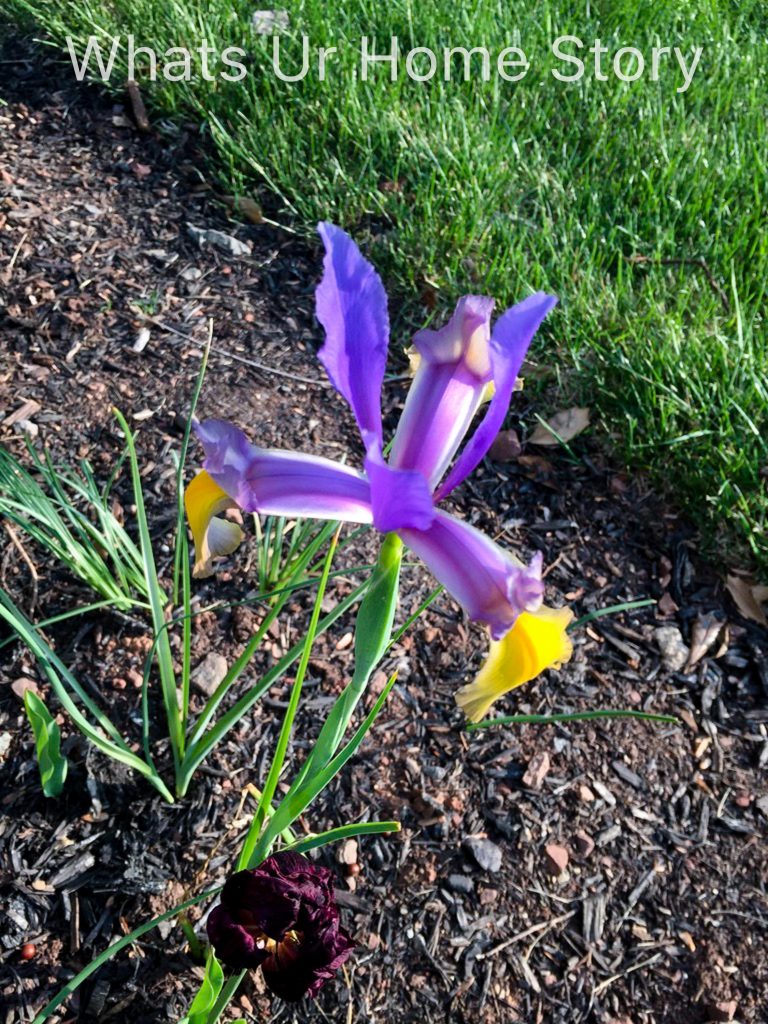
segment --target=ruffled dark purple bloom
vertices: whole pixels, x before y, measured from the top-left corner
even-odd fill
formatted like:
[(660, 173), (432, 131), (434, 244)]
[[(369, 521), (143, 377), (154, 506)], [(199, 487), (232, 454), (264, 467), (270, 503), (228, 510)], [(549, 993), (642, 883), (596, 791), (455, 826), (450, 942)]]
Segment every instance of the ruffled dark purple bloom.
[(334, 897), (332, 873), (297, 854), (282, 852), (271, 856), (256, 869), (240, 871), (228, 879), (222, 891), (220, 904), (210, 913), (207, 925), (208, 937), (219, 959), (228, 966), (239, 969), (261, 967), (265, 981), (273, 993), (288, 1001), (297, 1001), (305, 995), (313, 998), (351, 954), (355, 944), (340, 926), (339, 913)]

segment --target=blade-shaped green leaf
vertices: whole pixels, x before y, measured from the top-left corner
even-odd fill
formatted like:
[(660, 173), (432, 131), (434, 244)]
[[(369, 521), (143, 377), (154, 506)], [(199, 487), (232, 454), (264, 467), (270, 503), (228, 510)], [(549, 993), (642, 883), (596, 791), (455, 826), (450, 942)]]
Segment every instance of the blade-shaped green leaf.
[(206, 962), (205, 973), (199, 989), (189, 1009), (188, 1014), (178, 1024), (206, 1024), (210, 1012), (215, 1005), (224, 983), (224, 977), (222, 968), (215, 955), (214, 951), (210, 947)]
[(60, 753), (60, 729), (42, 699), (29, 688), (24, 693), (25, 709), (35, 736), (37, 757), (43, 792), (46, 797), (56, 797), (61, 793), (67, 773), (68, 765), (67, 758)]

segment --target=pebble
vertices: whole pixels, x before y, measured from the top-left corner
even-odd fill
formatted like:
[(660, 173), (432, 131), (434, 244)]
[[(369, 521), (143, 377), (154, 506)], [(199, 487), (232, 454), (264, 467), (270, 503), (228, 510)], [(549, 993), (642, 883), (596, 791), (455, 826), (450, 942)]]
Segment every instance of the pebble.
[(596, 845), (594, 840), (587, 832), (580, 830), (574, 834), (574, 845), (579, 855), (584, 858), (589, 857), (594, 850)]
[(738, 1007), (738, 1001), (734, 999), (714, 1001), (708, 1005), (707, 1010), (711, 1021), (720, 1022), (728, 1022), (734, 1020)]
[(448, 886), (453, 892), (468, 894), (474, 890), (474, 882), (469, 876), (456, 873), (448, 875)]
[(39, 690), (37, 683), (32, 679), (28, 677), (20, 677), (11, 683), (11, 689), (19, 698), (24, 699), (24, 692), (29, 688), (33, 693), (38, 694)]
[(212, 696), (216, 689), (227, 673), (228, 666), (226, 658), (216, 652), (210, 652), (197, 666), (192, 673), (190, 679), (191, 684), (199, 691), (208, 697)]
[(544, 866), (550, 875), (560, 875), (568, 868), (569, 858), (568, 850), (564, 847), (557, 844), (548, 844), (545, 848)]
[(683, 640), (680, 630), (675, 626), (666, 626), (654, 629), (653, 636), (660, 653), (664, 667), (673, 672), (680, 671), (686, 665), (690, 652)]
[(522, 781), (525, 786), (535, 791), (540, 790), (544, 780), (550, 769), (550, 760), (548, 752), (544, 751), (534, 755), (531, 759), (525, 772)]
[(488, 839), (470, 837), (464, 840), (463, 846), (472, 856), (476, 862), (482, 869), (495, 874), (501, 869), (502, 861), (502, 849)]

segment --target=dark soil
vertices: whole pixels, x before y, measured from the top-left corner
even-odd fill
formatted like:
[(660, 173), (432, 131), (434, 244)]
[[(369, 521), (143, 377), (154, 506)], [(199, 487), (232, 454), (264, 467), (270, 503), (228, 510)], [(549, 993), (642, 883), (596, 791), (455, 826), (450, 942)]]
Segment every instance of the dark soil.
[[(579, 632), (574, 660), (499, 705), (504, 710), (543, 712), (629, 707), (679, 715), (677, 727), (616, 720), (466, 732), (452, 693), (477, 670), (485, 640), (448, 598), (442, 598), (402, 640), (382, 669), (399, 668), (398, 685), (363, 749), (301, 824), (312, 832), (364, 817), (400, 819), (401, 834), (359, 842), (358, 873), (349, 877), (328, 850), (321, 859), (337, 869), (346, 925), (359, 943), (357, 955), (315, 1003), (289, 1006), (267, 996), (258, 975), (248, 980), (232, 1014), (258, 1021), (506, 1022), (582, 1024), (697, 1024), (709, 1020), (768, 1021), (766, 942), (768, 716), (765, 631), (738, 616), (716, 575), (698, 562), (691, 534), (678, 514), (607, 463), (592, 440), (574, 442), (575, 458), (524, 448), (522, 457), (486, 462), (457, 496), (456, 510), (516, 550), (546, 554), (550, 604), (572, 603), (577, 613), (648, 596), (660, 605), (594, 622)], [(205, 179), (204, 139), (190, 126), (137, 133), (126, 108), (75, 86), (68, 70), (17, 44), (0, 66), (0, 242), (0, 442), (22, 454), (25, 430), (62, 460), (88, 457), (105, 481), (121, 448), (110, 406), (117, 404), (137, 429), (151, 519), (163, 572), (169, 572), (175, 497), (172, 452), (178, 448), (210, 318), (215, 342), (200, 412), (234, 419), (259, 443), (359, 459), (352, 421), (313, 357), (321, 336), (311, 311), (320, 255), (284, 230), (230, 221)], [(59, 801), (41, 796), (30, 731), (11, 683), (30, 676), (48, 696), (43, 676), (20, 644), (0, 648), (1, 821), (0, 826), (0, 1022), (29, 1021), (62, 984), (112, 941), (183, 898), (222, 880), (233, 864), (245, 823), (240, 794), (249, 783), (261, 786), (279, 728), (288, 683), (276, 686), (199, 771), (186, 799), (173, 807), (85, 744), (62, 719), (71, 775)], [(181, 1016), (200, 976), (179, 931), (168, 924), (108, 963), (67, 1003), (59, 1021), (166, 1022)], [(48, 631), (60, 655), (128, 727), (138, 697), (131, 681), (147, 650), (149, 630), (141, 619), (103, 613)], [(41, 618), (94, 598), (23, 536), (20, 548), (4, 528), (0, 533), (1, 583), (28, 614)], [(350, 671), (350, 618), (317, 645), (293, 754), (297, 759)], [(661, 658), (654, 629), (675, 626), (688, 646), (705, 614), (729, 623), (727, 644), (676, 672)], [(195, 634), (195, 663), (212, 649), (234, 658), (250, 634), (258, 609), (201, 616)], [(201, 601), (241, 598), (253, 590), (248, 545), (212, 580), (195, 584)], [(300, 636), (308, 599), (296, 598), (249, 679)], [(220, 230), (252, 243), (251, 256), (235, 258), (193, 242), (186, 224)], [(406, 570), (399, 614), (405, 618), (432, 586), (423, 567)], [(397, 378), (385, 386), (386, 425), (393, 426), (406, 388)], [(529, 399), (517, 395), (509, 423), (522, 434), (535, 422)], [(546, 849), (550, 843), (569, 851), (568, 869), (553, 877)], [(546, 753), (551, 764), (537, 789), (530, 762)], [(123, 471), (116, 488), (131, 523), (130, 485)], [(141, 327), (151, 330), (145, 349), (133, 350)], [(372, 543), (342, 560), (370, 559)], [(20, 948), (31, 941), (35, 956), (24, 961)]]

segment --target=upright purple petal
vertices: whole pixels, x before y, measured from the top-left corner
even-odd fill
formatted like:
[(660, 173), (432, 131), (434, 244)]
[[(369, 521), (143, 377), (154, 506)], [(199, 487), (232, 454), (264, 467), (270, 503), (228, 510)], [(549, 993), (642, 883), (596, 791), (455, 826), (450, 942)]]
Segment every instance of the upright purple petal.
[(421, 472), (434, 490), (461, 443), (482, 400), (483, 394), (492, 374), (490, 343), (490, 319), (494, 301), (488, 297), (468, 295), (460, 298), (449, 322), (439, 330), (422, 330), (415, 335), (414, 342), (421, 358), (394, 437), (390, 459), (392, 466)]
[(541, 577), (541, 554), (536, 554), (527, 568), (479, 530), (445, 512), (437, 511), (431, 527), (424, 531), (408, 529), (398, 531), (401, 538), (426, 564), (433, 574), (464, 608), (471, 620), (488, 624), (494, 639), (500, 639), (511, 627), (523, 611), (534, 611), (541, 605), (544, 589)]
[(287, 451), (261, 449), (251, 444), (240, 429), (224, 421), (208, 420), (194, 426), (206, 453), (205, 468), (213, 479), (243, 510), (272, 515), (295, 516), (322, 519), (338, 519), (359, 523), (372, 523), (373, 516), (369, 483), (363, 474), (343, 465), (324, 458)]
[(435, 513), (431, 491), (423, 475), (417, 471), (396, 469), (387, 465), (377, 448), (371, 448), (365, 462), (365, 469), (370, 485), (374, 527), (383, 533), (409, 528), (424, 530), (431, 526)]
[(382, 430), (380, 399), (387, 354), (389, 327), (386, 294), (380, 278), (370, 263), (364, 259), (357, 246), (347, 234), (333, 225), (323, 222), (317, 227), (325, 245), (324, 275), (316, 292), (316, 315), (326, 332), (326, 341), (318, 355), (334, 386), (350, 404), (361, 431), (373, 433), (381, 446)]
[(494, 325), (490, 345), (490, 351), (495, 392), (485, 416), (435, 495), (436, 502), (443, 499), (472, 472), (484, 457), (502, 426), (510, 401), (517, 376), (530, 343), (541, 322), (558, 301), (555, 297), (539, 291), (507, 310)]

